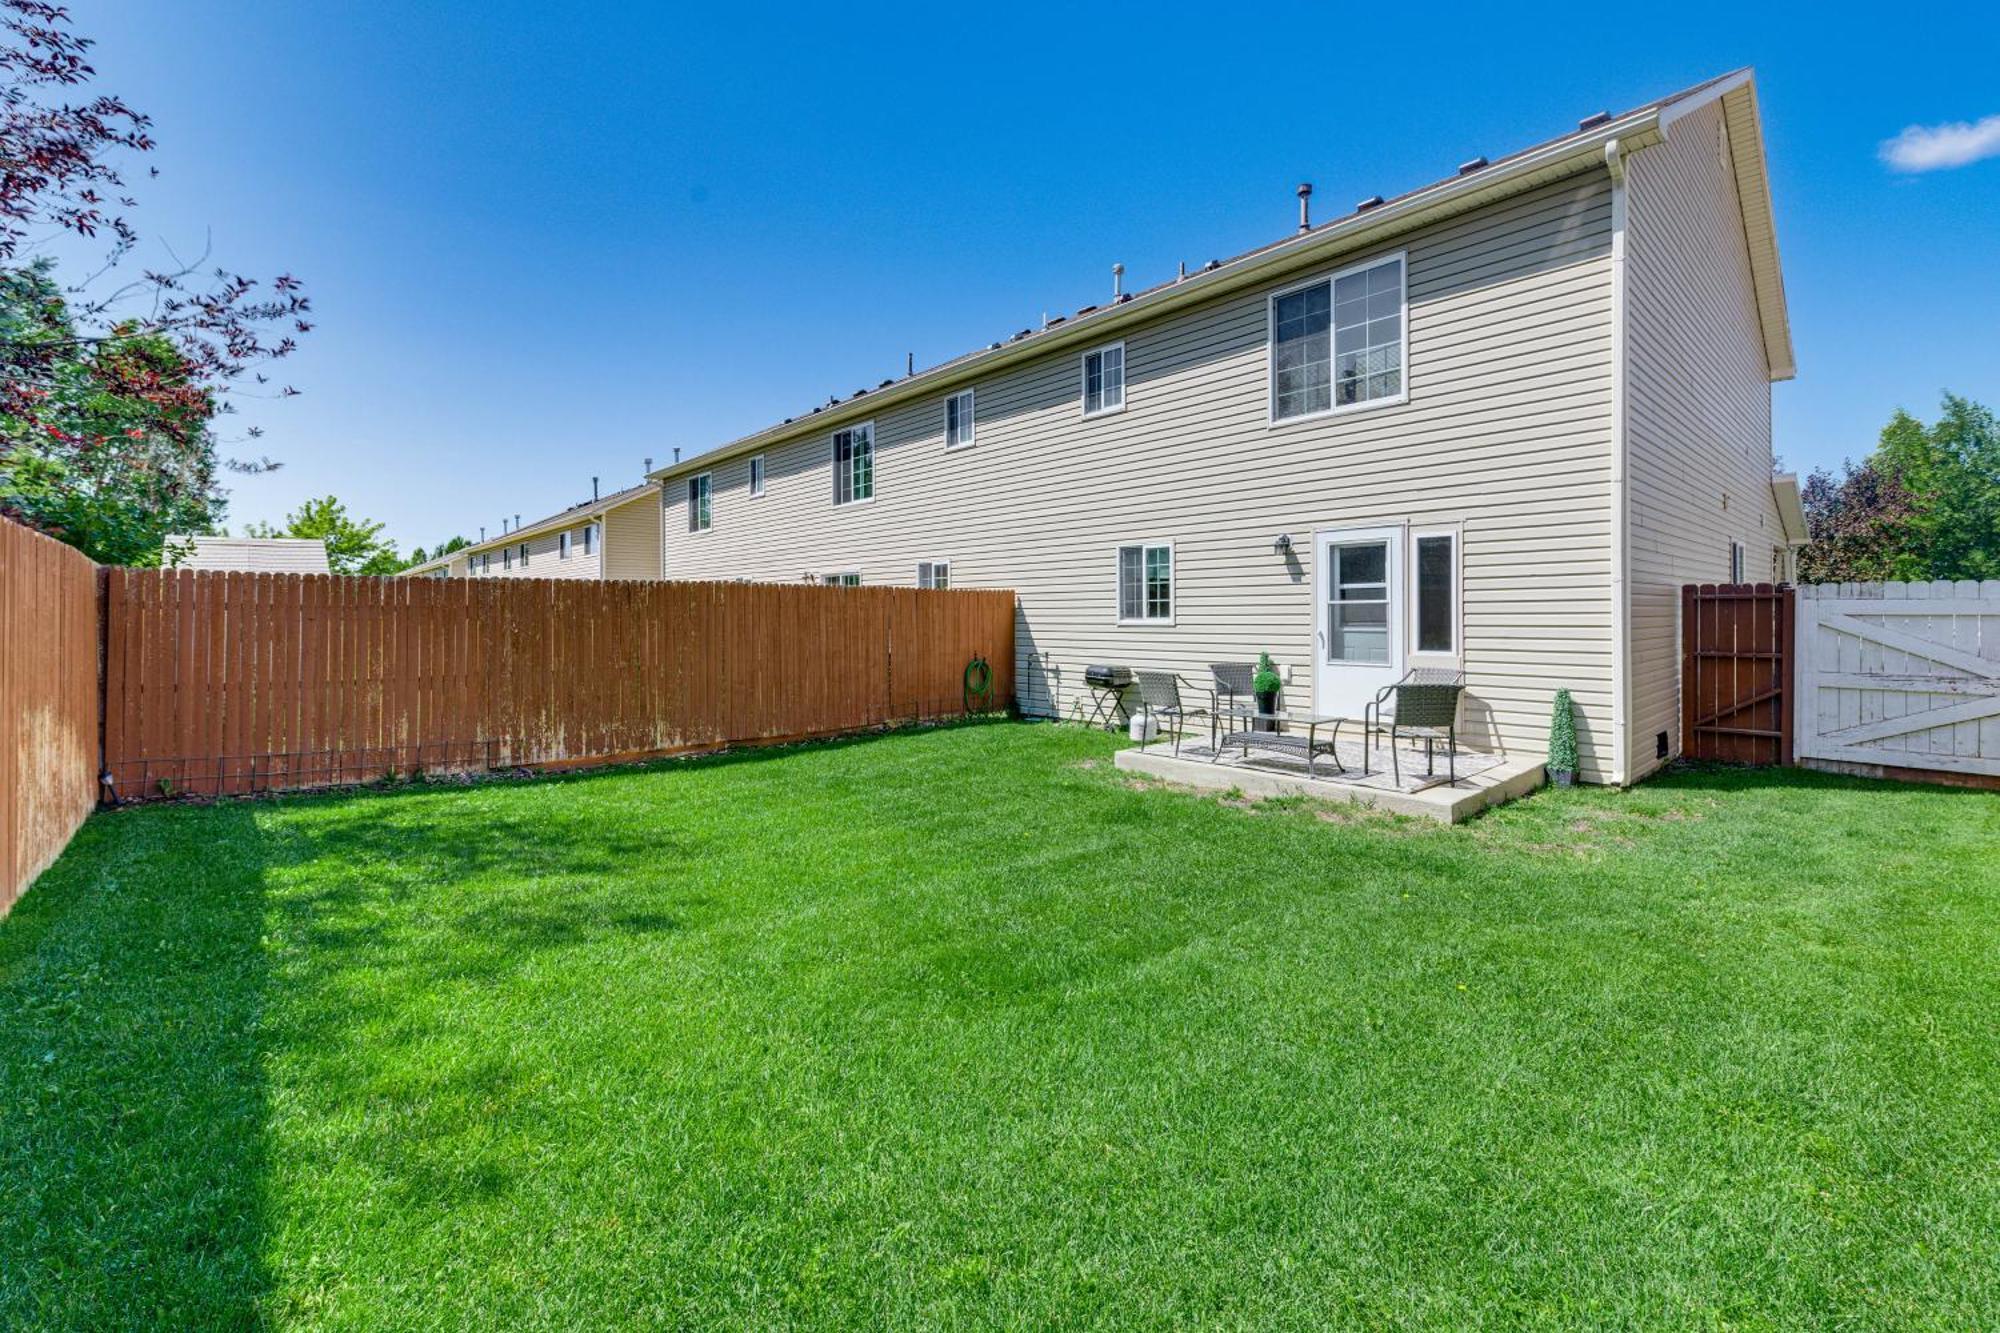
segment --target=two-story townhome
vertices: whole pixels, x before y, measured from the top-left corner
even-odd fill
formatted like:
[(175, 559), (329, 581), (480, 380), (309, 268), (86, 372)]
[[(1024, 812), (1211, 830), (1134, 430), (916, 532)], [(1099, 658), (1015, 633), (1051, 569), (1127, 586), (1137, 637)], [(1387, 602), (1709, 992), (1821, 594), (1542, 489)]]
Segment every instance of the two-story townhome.
[(660, 485), (651, 479), (637, 486), (585, 501), (536, 521), (515, 525), (498, 537), (484, 540), (406, 570), (403, 577), (466, 578), (484, 577), (659, 580), (662, 560)]
[(1804, 529), (1791, 479), (1773, 479), (1769, 385), (1794, 373), (1755, 85), (1742, 70), (1620, 115), (1594, 114), (1561, 137), (1501, 158), (1473, 157), (1445, 179), (1289, 235), (809, 412), (661, 471), (666, 577), (1009, 587), (1019, 593), (1017, 701), (1028, 714), (1069, 715), (1094, 661), (1175, 670), (1205, 685), (1208, 663), (1274, 655), (1290, 706), (1351, 714), (1412, 665), (1446, 665), (1466, 673), (1465, 736), (1471, 745), (1532, 757), (1544, 748), (1553, 691), (1568, 686), (1576, 701), (1585, 778), (1627, 783), (1678, 752), (1678, 589), (1683, 582), (1779, 579)]

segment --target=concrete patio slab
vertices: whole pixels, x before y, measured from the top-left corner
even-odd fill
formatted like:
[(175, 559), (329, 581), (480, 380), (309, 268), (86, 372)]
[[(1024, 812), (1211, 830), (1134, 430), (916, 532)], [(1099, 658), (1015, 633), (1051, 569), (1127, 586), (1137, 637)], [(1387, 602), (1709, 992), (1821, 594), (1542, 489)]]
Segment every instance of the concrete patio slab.
[(1196, 759), (1173, 757), (1171, 743), (1157, 743), (1118, 752), (1114, 761), (1117, 768), (1202, 790), (1237, 790), (1251, 797), (1294, 795), (1336, 802), (1350, 802), (1392, 813), (1451, 823), (1463, 821), (1479, 811), (1529, 793), (1545, 782), (1544, 763), (1539, 759), (1502, 759), (1470, 775), (1462, 775), (1455, 787), (1439, 783), (1412, 791), (1284, 771), (1272, 765)]

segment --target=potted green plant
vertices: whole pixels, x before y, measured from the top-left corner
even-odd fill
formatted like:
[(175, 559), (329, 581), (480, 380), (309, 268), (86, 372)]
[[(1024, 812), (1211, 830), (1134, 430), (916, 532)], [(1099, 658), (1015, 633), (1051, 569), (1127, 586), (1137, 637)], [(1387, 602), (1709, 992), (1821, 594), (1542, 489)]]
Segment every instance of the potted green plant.
[[(1252, 682), (1252, 687), (1257, 709), (1260, 714), (1275, 714), (1282, 681), (1268, 652), (1260, 652)], [(1259, 719), (1255, 725), (1258, 730), (1274, 730), (1277, 724), (1273, 721)]]
[(1566, 787), (1572, 784), (1577, 767), (1577, 743), (1572, 698), (1567, 688), (1559, 688), (1554, 696), (1547, 765), (1549, 777), (1557, 786)]

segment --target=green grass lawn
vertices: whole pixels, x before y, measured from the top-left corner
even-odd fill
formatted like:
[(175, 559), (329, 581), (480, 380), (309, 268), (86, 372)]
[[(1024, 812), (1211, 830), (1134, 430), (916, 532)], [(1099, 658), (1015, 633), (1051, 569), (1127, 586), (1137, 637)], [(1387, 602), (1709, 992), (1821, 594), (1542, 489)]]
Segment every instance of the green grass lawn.
[(1113, 740), (1074, 728), (995, 723), (542, 781), (98, 815), (0, 929), (0, 1327), (1211, 1326), (1992, 1326), (2000, 1301), (2000, 796), (1787, 773), (1680, 772), (1632, 792), (1549, 792), (1456, 829), (1149, 787), (1112, 769)]

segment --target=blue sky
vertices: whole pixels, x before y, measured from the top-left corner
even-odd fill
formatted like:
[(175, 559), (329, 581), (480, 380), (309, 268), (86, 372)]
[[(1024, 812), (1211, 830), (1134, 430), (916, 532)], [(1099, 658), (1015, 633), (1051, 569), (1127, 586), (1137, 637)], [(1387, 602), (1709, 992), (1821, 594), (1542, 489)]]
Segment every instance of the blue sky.
[(1438, 179), (1475, 154), (1497, 155), (1743, 64), (1758, 67), (1800, 376), (1776, 389), (1777, 450), (1798, 470), (1865, 452), (1893, 407), (1931, 414), (1944, 387), (2000, 404), (2000, 156), (1917, 172), (1892, 169), (1881, 146), (1910, 126), (1970, 127), (1925, 160), (1999, 147), (2000, 8), (1924, 6), (1923, 21), (1880, 22), (1880, 10), (1690, 5), (1546, 27), (1529, 11), (1429, 6), (1421, 27), (1336, 6), (776, 8), (447, 2), (405, 6), (73, 0), (77, 29), (97, 37), (101, 83), (156, 119), (158, 179), (138, 179), (147, 244), (197, 252), (211, 233), (216, 259), (253, 274), (289, 268), (308, 281), (320, 324), (284, 374), (305, 396), (244, 407), (282, 471), (234, 482), (231, 524), (277, 517), (306, 496), (335, 492), (407, 547), (539, 512), (639, 479), (643, 458), (706, 448), (918, 364), (937, 361), (1104, 296), (1116, 260), (1136, 287), (1284, 234), (1295, 217), (1294, 184), (1311, 179), (1321, 213)]

